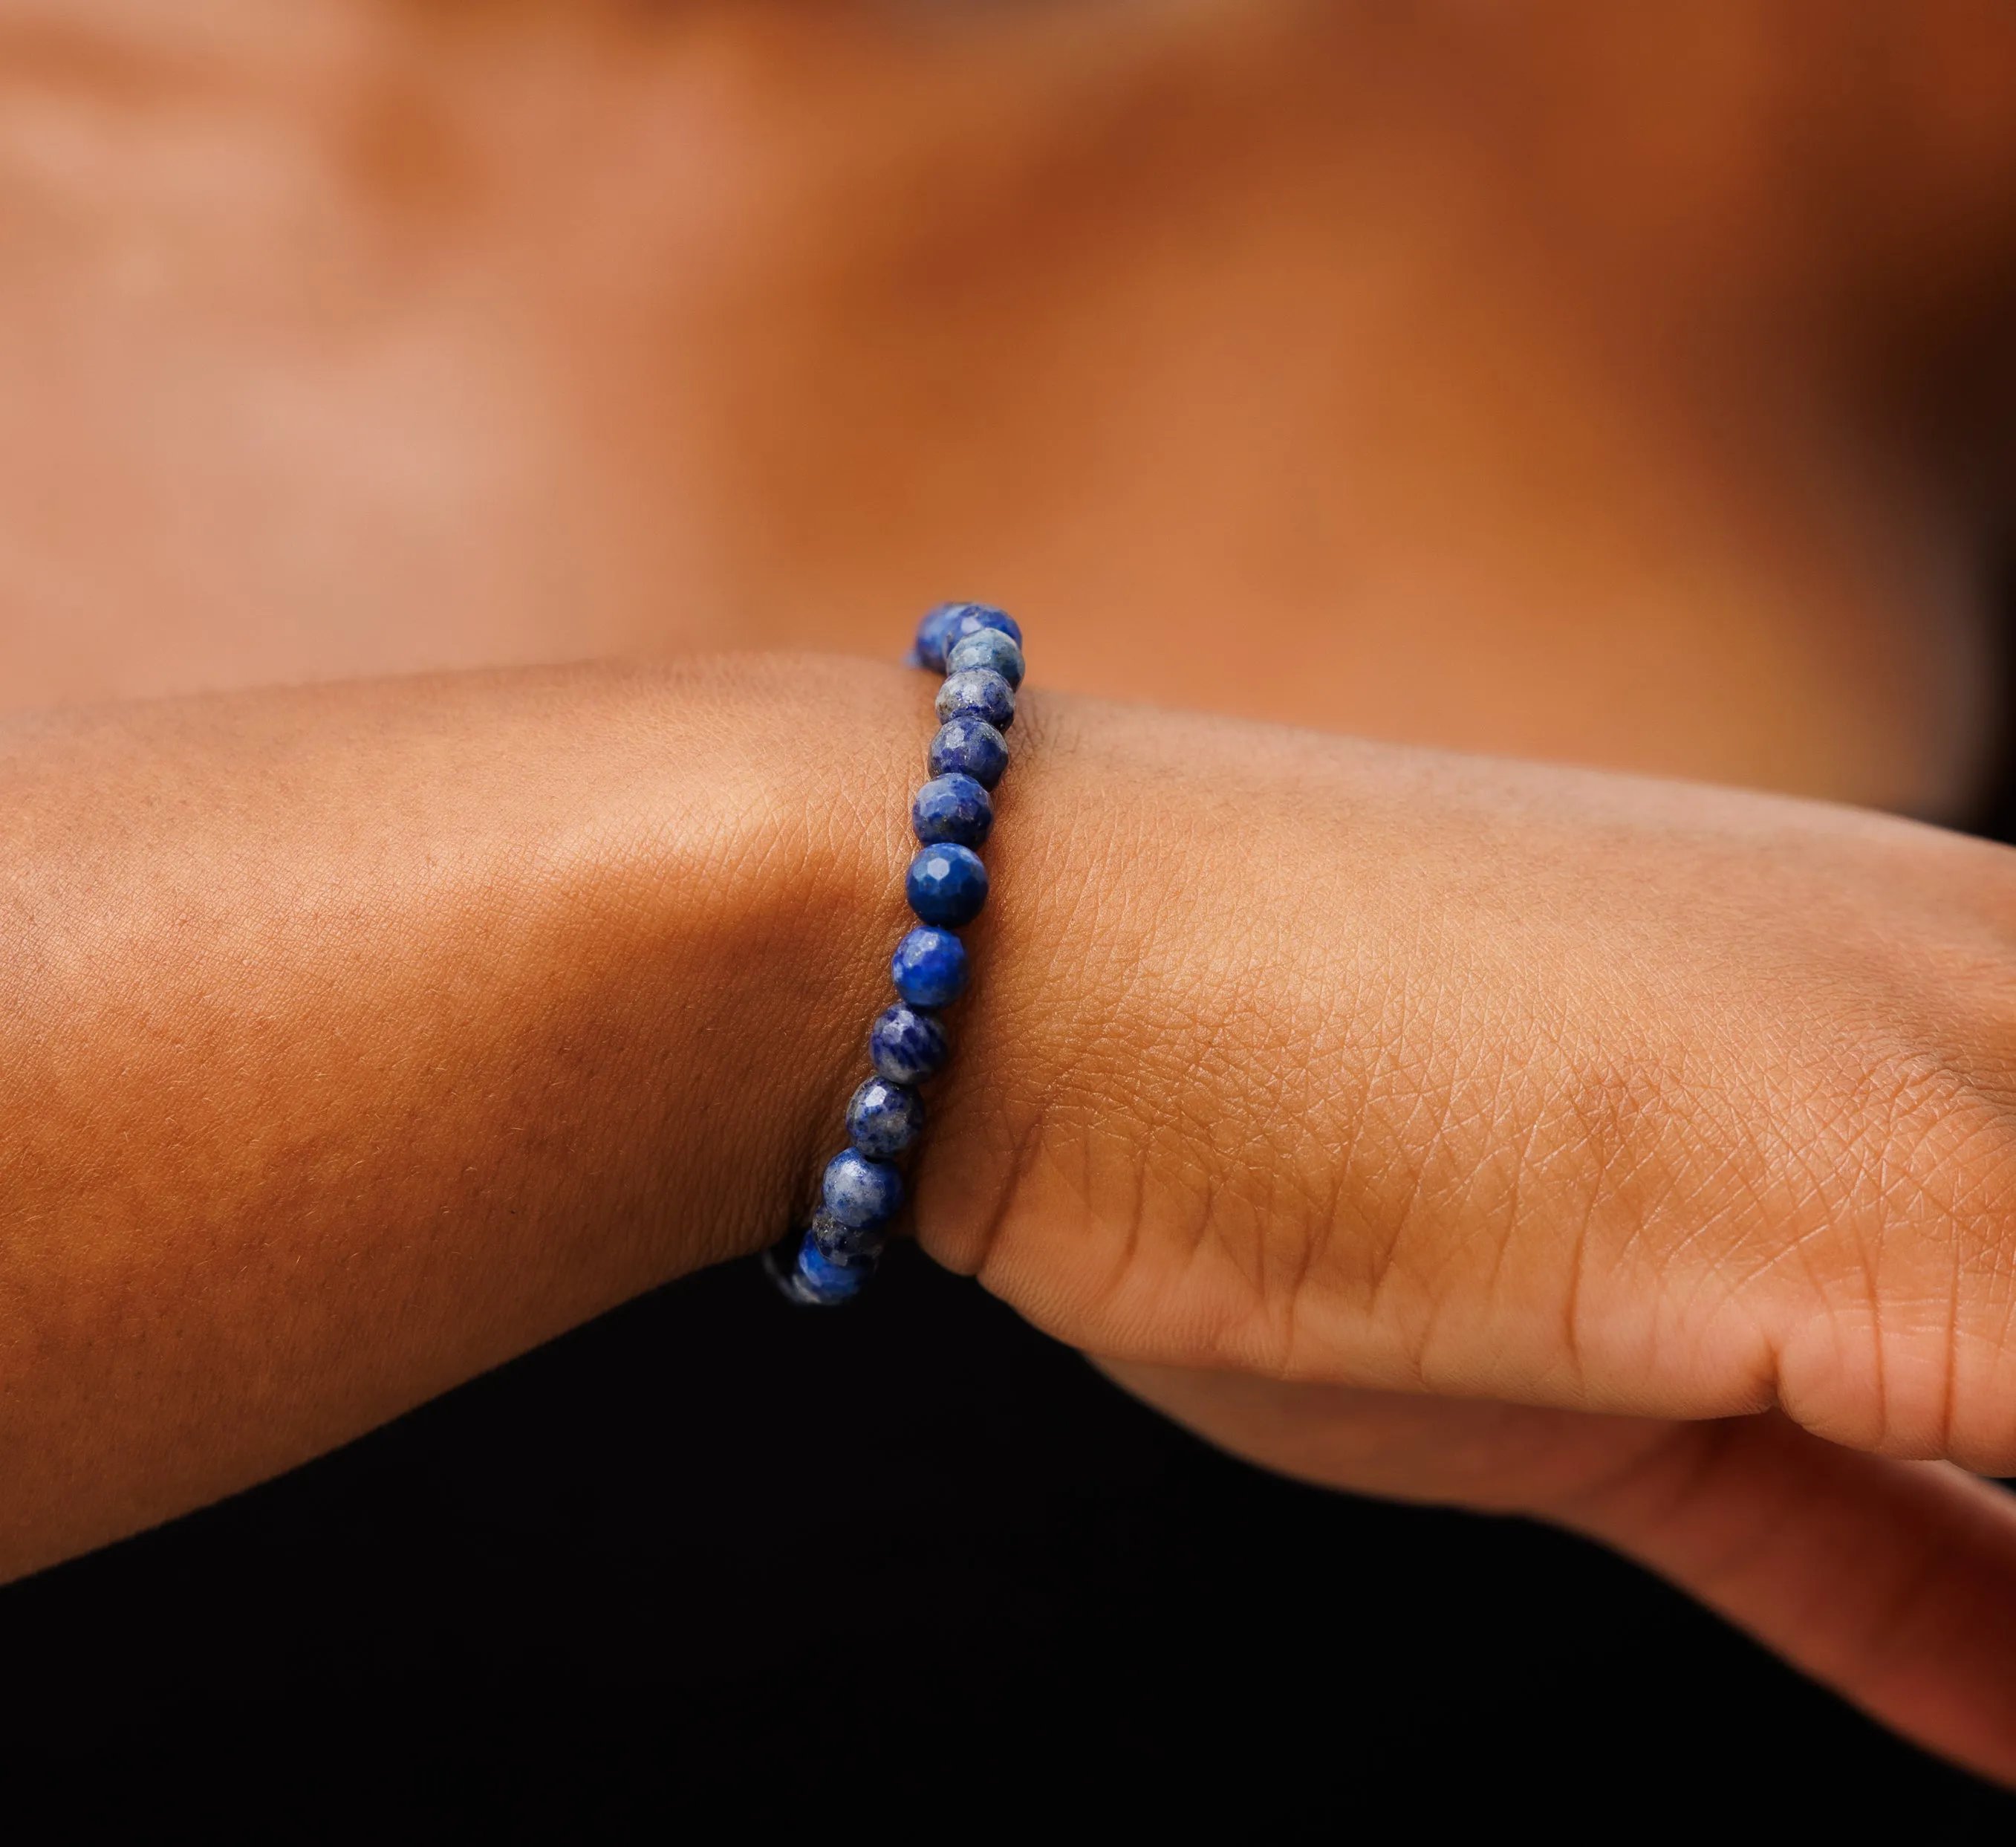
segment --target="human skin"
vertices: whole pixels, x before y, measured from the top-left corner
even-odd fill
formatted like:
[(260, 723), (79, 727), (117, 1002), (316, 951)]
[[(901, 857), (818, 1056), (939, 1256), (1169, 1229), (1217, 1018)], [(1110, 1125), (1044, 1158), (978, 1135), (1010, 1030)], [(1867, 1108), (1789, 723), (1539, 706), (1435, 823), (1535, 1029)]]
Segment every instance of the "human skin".
[[(225, 0), (199, 16), (15, 2), (6, 14), (0, 687), (13, 704), (679, 646), (808, 642), (893, 653), (916, 604), (982, 588), (1030, 617), (1039, 680), (1400, 738), (1719, 778), (1947, 816), (1966, 812), (1995, 749), (1986, 563), (1998, 525), (2016, 88), (2002, 15), (1957, 4), (1880, 13), (1853, 42), (1801, 7), (1543, 11), (1508, 38), (1469, 9), (1129, 9), (919, 35), (872, 10), (304, 8), (284, 36)], [(919, 1184), (928, 1243), (1218, 1441), (1321, 1481), (1561, 1518), (1646, 1557), (1914, 1736), (2010, 1775), (2006, 1510), (1932, 1454), (2002, 1467), (1999, 854), (1852, 818), (1042, 701), (1002, 831), (988, 970)], [(653, 1280), (765, 1236), (808, 1183), (878, 983), (921, 695), (832, 668), (740, 668), (652, 689), (648, 676), (371, 689), (23, 723), (13, 734), (24, 902), (64, 953), (20, 1004), (23, 1327), (20, 1569), (268, 1473)], [(653, 801), (699, 816), (725, 865), (751, 812), (826, 848), (859, 822), (866, 858), (799, 864), (832, 961), (792, 963), (793, 893), (754, 881), (707, 923), (621, 897), (678, 855), (626, 833)], [(681, 981), (725, 1005), (792, 996), (832, 1072), (718, 1072)], [(699, 1094), (779, 1138), (743, 1150), (770, 1191), (679, 1165), (675, 1105)], [(724, 814), (682, 801), (799, 756), (850, 772)], [(485, 893), (505, 889), (545, 960), (470, 970)], [(1264, 904), (1243, 879), (1287, 814), (1301, 857)], [(695, 1249), (654, 1203), (683, 1187), (715, 1205)], [(1003, 1170), (995, 1230), (944, 1175)], [(648, 1035), (695, 1089), (639, 1098)], [(387, 1042), (410, 1027), (442, 1051), (417, 1072)], [(781, 960), (726, 962), (743, 925)], [(163, 891), (203, 928), (165, 931)]]
[[(1033, 699), (991, 853), (997, 896), (973, 935), (982, 974), (914, 1180), (925, 1247), (1214, 1432), (1305, 1474), (1579, 1518), (1630, 1547), (1634, 1496), (1651, 1523), (1639, 1549), (1741, 1609), (1686, 1527), (1714, 1525), (1717, 1482), (1773, 1536), (1753, 1575), (1826, 1537), (1843, 1602), (1773, 1637), (1880, 1714), (1983, 1769), (2016, 1777), (2016, 1512), (1953, 1471), (1907, 1492), (1895, 1456), (2016, 1467), (2016, 854), (1911, 823), (1736, 791), (1448, 756), (1136, 707)], [(15, 721), (0, 755), (13, 954), (0, 980), (0, 1100), (7, 1117), (0, 1434), (9, 1481), (0, 1569), (27, 1571), (282, 1469), (654, 1283), (766, 1243), (809, 1199), (899, 927), (907, 792), (931, 720), (918, 676), (846, 661), (753, 657), (682, 667), (462, 677), (145, 704)], [(1338, 1397), (1243, 1434), (1251, 1398), (1193, 1383), (1213, 1370), (1302, 1385), (1449, 1398), (1456, 1431), (1492, 1431), (1489, 1462), (1467, 1479), (1432, 1422)], [(1677, 1521), (1646, 1478), (1702, 1446), (1695, 1420), (1723, 1420)], [(1760, 1443), (1831, 1488), (1786, 1506), (1784, 1467), (1729, 1488)], [(1972, 1561), (1919, 1578), (1899, 1644), (1896, 1554)], [(1873, 1535), (1865, 1554), (1839, 1555), (1844, 1507)]]
[(0, 703), (36, 703), (688, 647), (898, 648), (914, 611), (948, 595), (984, 595), (1041, 617), (1045, 684), (1415, 741), (1704, 777), (1943, 816), (1964, 811), (1996, 750), (1988, 543), (2004, 506), (2016, 243), (2016, 23), (1992, 0), (1839, 10), (1823, 0), (1384, 8), (1298, 0), (1018, 5), (420, 4), (420, 0), (201, 0), (167, 14), (121, 0), (4, 0), (0, 38)]

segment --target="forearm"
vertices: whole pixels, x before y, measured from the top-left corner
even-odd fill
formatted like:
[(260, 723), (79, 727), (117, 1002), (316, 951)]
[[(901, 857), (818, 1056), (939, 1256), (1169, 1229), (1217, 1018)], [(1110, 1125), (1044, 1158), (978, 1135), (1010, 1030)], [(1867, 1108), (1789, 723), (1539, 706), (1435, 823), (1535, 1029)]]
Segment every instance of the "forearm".
[(900, 928), (905, 800), (928, 730), (927, 691), (915, 676), (841, 663), (740, 662), (668, 671), (592, 670), (401, 682), (134, 707), (12, 725), (0, 737), (0, 877), (11, 949), (0, 975), (0, 1571), (30, 1569), (283, 1469), (654, 1283), (777, 1236), (817, 1170), (884, 985), (879, 953)]
[[(2012, 1175), (2003, 1017), (2016, 866), (2008, 853), (1878, 817), (1723, 791), (1382, 748), (1307, 733), (1036, 697), (1024, 704), (989, 858), (995, 895), (970, 935), (979, 970), (913, 1180), (923, 1240), (1060, 1337), (1116, 1357), (1667, 1417), (1719, 1416), (1772, 1402), (1840, 1439), (1999, 1467), (2014, 1453), (2003, 1288)], [(11, 1568), (60, 1555), (286, 1466), (665, 1276), (766, 1241), (809, 1199), (885, 985), (929, 715), (925, 679), (861, 664), (791, 661), (445, 681), (168, 705), (15, 730), (0, 760), (16, 956), (0, 1000), (0, 1053), (13, 1124), (0, 1194), (0, 1438)]]

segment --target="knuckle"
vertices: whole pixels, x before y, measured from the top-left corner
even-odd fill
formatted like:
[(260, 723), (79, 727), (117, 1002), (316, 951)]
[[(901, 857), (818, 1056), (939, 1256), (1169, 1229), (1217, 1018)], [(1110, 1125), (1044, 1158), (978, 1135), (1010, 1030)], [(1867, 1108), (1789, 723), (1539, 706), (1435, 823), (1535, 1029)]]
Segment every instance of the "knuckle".
[(2016, 1363), (2011, 1341), (2016, 1309), (2016, 1098), (2003, 1061), (1954, 1050), (1942, 1035), (1891, 1033), (1841, 1058), (1813, 1107), (1805, 1147), (1787, 1151), (1809, 1194), (1809, 1234), (1788, 1246), (1784, 1265), (1803, 1285), (1779, 1345), (1780, 1388), (1788, 1410), (1812, 1429), (1860, 1446), (1916, 1456), (2016, 1453)]

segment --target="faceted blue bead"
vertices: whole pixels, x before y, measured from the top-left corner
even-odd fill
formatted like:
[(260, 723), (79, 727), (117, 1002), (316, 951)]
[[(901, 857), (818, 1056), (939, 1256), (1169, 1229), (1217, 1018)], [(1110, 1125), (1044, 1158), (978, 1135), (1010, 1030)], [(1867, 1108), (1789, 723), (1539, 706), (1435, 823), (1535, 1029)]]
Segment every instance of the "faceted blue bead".
[(989, 670), (1000, 674), (1012, 687), (1018, 688), (1025, 675), (1025, 663), (1021, 645), (1004, 630), (981, 628), (965, 634), (945, 654), (946, 673), (973, 670)]
[(926, 847), (913, 859), (905, 877), (906, 897), (913, 913), (924, 923), (954, 929), (971, 921), (983, 909), (988, 895), (988, 874), (978, 856), (964, 847), (949, 844)]
[(937, 1007), (950, 1004), (964, 990), (969, 975), (968, 958), (963, 945), (957, 937), (942, 929), (924, 927), (911, 930), (898, 945), (891, 958), (891, 978), (898, 992), (913, 1007)]
[(979, 603), (967, 603), (956, 606), (943, 632), (942, 646), (947, 652), (967, 635), (983, 628), (995, 629), (1007, 635), (1021, 647), (1024, 638), (1018, 623), (1002, 609)]
[(1015, 706), (1015, 690), (1003, 675), (989, 669), (970, 669), (948, 675), (937, 697), (936, 710), (942, 722), (963, 718), (982, 720), (1003, 733), (1013, 725)]
[(927, 844), (949, 842), (976, 848), (983, 844), (991, 831), (994, 817), (991, 798), (986, 789), (970, 776), (956, 773), (935, 778), (922, 787), (913, 800), (912, 812), (913, 832), (920, 842)]
[(906, 1004), (895, 1005), (877, 1017), (869, 1032), (869, 1056), (876, 1072), (893, 1083), (912, 1086), (931, 1075), (944, 1064), (949, 1054), (949, 1044), (943, 1029), (934, 1019)]
[(993, 725), (982, 720), (960, 718), (944, 725), (934, 736), (928, 752), (927, 763), (934, 777), (955, 773), (967, 776), (989, 790), (995, 786), (1007, 766), (1010, 755), (1005, 739)]
[(831, 1262), (872, 1264), (883, 1253), (887, 1242), (885, 1226), (852, 1227), (843, 1224), (823, 1209), (815, 1215), (804, 1238)]
[(808, 1237), (800, 1248), (794, 1279), (801, 1298), (821, 1306), (837, 1305), (854, 1298), (874, 1273), (875, 1261), (866, 1258), (842, 1262), (827, 1258)]
[(859, 1153), (874, 1160), (886, 1160), (905, 1149), (920, 1134), (923, 1123), (923, 1105), (913, 1091), (876, 1076), (860, 1085), (847, 1107), (846, 1125), (852, 1145)]
[(916, 634), (913, 652), (920, 665), (941, 673), (945, 669), (945, 650), (956, 638), (949, 633), (953, 624), (977, 606), (957, 602), (938, 605), (921, 618)]
[(851, 1147), (833, 1158), (825, 1172), (821, 1188), (824, 1210), (841, 1224), (856, 1228), (878, 1225), (892, 1217), (902, 1204), (903, 1192), (902, 1177), (895, 1166), (868, 1158)]

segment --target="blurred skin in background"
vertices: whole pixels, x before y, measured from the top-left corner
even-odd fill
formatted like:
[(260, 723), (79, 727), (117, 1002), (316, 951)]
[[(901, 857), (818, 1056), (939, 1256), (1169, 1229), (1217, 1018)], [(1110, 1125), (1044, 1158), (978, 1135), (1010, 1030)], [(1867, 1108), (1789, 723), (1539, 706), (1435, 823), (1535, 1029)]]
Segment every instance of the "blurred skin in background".
[[(1699, 777), (1964, 821), (1981, 814), (2004, 769), (1999, 607), (2016, 426), (2016, 15), (1996, 0), (1481, 6), (1215, 0), (1001, 5), (464, 4), (0, 0), (0, 704), (16, 707), (308, 679), (707, 648), (790, 646), (895, 656), (920, 607), (948, 595), (999, 599), (1040, 621), (1044, 685), (1422, 743)], [(1445, 1420), (1384, 1474), (1376, 1408), (1324, 1464), (1266, 1381), (1195, 1384), (1134, 1367), (1129, 1381), (1232, 1446), (1322, 1478), (1487, 1503), (1511, 1497), (1414, 1467), (1460, 1451)]]
[(1840, 10), (1823, 3), (1364, 6), (1274, 0), (1013, 5), (410, 4), (7, 0), (0, 16), (0, 700), (15, 704), (668, 648), (783, 644), (895, 653), (917, 607), (957, 593), (1042, 612), (1046, 683), (1420, 741), (1725, 779), (1946, 817), (1966, 813), (1994, 763), (1993, 571), (2005, 509), (2016, 263), (2016, 20), (1990, 0)]

